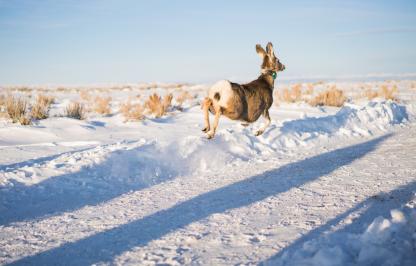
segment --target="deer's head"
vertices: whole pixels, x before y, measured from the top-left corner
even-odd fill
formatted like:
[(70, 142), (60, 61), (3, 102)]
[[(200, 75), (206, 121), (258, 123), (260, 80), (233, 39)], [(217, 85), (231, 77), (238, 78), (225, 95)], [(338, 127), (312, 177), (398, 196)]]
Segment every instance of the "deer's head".
[(256, 44), (256, 51), (262, 59), (263, 61), (261, 66), (261, 70), (263, 74), (277, 72), (285, 70), (285, 66), (281, 63), (277, 57), (275, 56), (273, 46), (271, 42), (269, 42), (266, 47), (266, 51), (262, 48), (260, 44)]

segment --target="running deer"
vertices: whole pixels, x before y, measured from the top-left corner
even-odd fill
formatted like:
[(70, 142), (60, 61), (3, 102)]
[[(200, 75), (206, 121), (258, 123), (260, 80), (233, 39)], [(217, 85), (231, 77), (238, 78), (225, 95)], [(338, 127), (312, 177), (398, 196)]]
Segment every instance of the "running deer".
[[(266, 120), (265, 125), (255, 132), (255, 136), (261, 135), (270, 124), (269, 108), (273, 105), (273, 95), (274, 81), (276, 77), (276, 73), (285, 69), (285, 67), (274, 54), (273, 45), (269, 42), (266, 47), (266, 51), (262, 48), (260, 44), (256, 44), (256, 51), (263, 60), (261, 67), (261, 74), (257, 79), (246, 84), (241, 84), (233, 83), (227, 80), (223, 80), (216, 83), (209, 89), (208, 96), (203, 100), (202, 105), (205, 121), (205, 127), (202, 131), (206, 133), (209, 140), (214, 137), (218, 124), (220, 116), (223, 115), (233, 120), (240, 120), (246, 125), (257, 121), (261, 114)], [(209, 120), (209, 112), (215, 115), (213, 123), (211, 127)]]

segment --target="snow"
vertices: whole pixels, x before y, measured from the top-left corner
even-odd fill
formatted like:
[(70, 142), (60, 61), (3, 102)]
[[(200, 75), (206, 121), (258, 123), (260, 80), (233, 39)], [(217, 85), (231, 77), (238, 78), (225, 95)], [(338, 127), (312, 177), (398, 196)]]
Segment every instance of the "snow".
[[(378, 99), (371, 101), (352, 101), (341, 108), (327, 107), (312, 107), (304, 103), (282, 104), (271, 108), (272, 124), (263, 135), (255, 138), (254, 133), (262, 122), (247, 127), (221, 117), (218, 133), (213, 140), (207, 140), (202, 132), (203, 116), (198, 101), (206, 95), (208, 89), (204, 85), (188, 87), (198, 98), (186, 104), (183, 112), (175, 111), (161, 118), (149, 118), (144, 121), (123, 123), (121, 115), (102, 116), (91, 114), (84, 122), (59, 116), (69, 99), (76, 98), (76, 93), (49, 88), (58, 99), (51, 112), (54, 116), (30, 126), (22, 126), (0, 121), (0, 264), (30, 264), (45, 265), (68, 264), (151, 264), (190, 264), (227, 265), (234, 264), (297, 265), (410, 265), (416, 258), (415, 212), (416, 172), (415, 99), (407, 81), (397, 84), (404, 96), (397, 102)], [(134, 88), (109, 91), (115, 105), (137, 94)], [(169, 92), (169, 88), (153, 88), (161, 94)], [(142, 98), (154, 91), (141, 89)]]
[(404, 207), (400, 210), (395, 208), (390, 211), (390, 217), (379, 216), (361, 233), (356, 234), (335, 232), (325, 236), (305, 242), (302, 247), (292, 253), (286, 252), (278, 260), (271, 260), (265, 264), (276, 265), (410, 265), (414, 265), (416, 258), (415, 246), (416, 240), (416, 210), (413, 206), (416, 202), (416, 194), (414, 199), (407, 204), (413, 207)]
[[(222, 167), (237, 160), (246, 161), (253, 158), (261, 159), (279, 151), (300, 146), (312, 146), (323, 140), (336, 136), (338, 141), (340, 137), (369, 137), (381, 132), (385, 132), (388, 127), (408, 120), (406, 108), (390, 101), (370, 102), (363, 107), (351, 105), (342, 108), (335, 114), (322, 117), (311, 117), (283, 122), (279, 129), (275, 124), (270, 131), (259, 138), (252, 133), (251, 129), (247, 129), (239, 125), (219, 130), (216, 138), (212, 141), (206, 140), (201, 134), (185, 136), (181, 138), (160, 142), (160, 138), (147, 141), (143, 138), (138, 142), (148, 142), (147, 146), (133, 152), (130, 150), (138, 148), (137, 142), (125, 144), (122, 149), (129, 150), (106, 159), (108, 153), (121, 149), (120, 143), (110, 145), (98, 146), (94, 149), (70, 155), (65, 154), (53, 160), (47, 162), (47, 165), (37, 165), (36, 172), (41, 168), (56, 173), (56, 164), (61, 170), (63, 165), (54, 161), (66, 161), (70, 169), (78, 171), (82, 167), (101, 163), (105, 157), (110, 168), (114, 165), (128, 171), (136, 166), (140, 168), (142, 178), (140, 182), (154, 183), (154, 180), (143, 180), (143, 178), (162, 179), (160, 176), (185, 175)], [(45, 129), (16, 127), (5, 130), (2, 139), (12, 143), (16, 136), (31, 135), (35, 138), (22, 138), (26, 142), (37, 139), (43, 141), (57, 135), (49, 132), (45, 134), (45, 130), (57, 132), (65, 128), (66, 138), (88, 133), (89, 128), (79, 121), (70, 121), (74, 125), (65, 127), (69, 119), (59, 119), (59, 121), (52, 121)], [(6, 186), (14, 180), (28, 185), (40, 182), (49, 176), (40, 173), (34, 174), (33, 166), (11, 171), (2, 171), (0, 178), (0, 184)], [(36, 146), (57, 146), (71, 147), (97, 145), (99, 141), (56, 141), (28, 144), (18, 144), (13, 147)], [(198, 106), (189, 111), (197, 113)], [(92, 158), (88, 159), (91, 153)]]

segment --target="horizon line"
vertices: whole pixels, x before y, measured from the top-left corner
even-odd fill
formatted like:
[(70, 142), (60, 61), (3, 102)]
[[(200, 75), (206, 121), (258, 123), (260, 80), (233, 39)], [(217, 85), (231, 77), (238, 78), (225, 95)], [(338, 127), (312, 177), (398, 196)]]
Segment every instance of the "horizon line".
[[(346, 82), (351, 81), (378, 81), (395, 79), (398, 80), (408, 80), (413, 78), (416, 79), (416, 72), (406, 72), (404, 73), (379, 73), (357, 74), (333, 75), (304, 75), (282, 76), (278, 75), (277, 81), (291, 82), (289, 81), (297, 82), (307, 82), (324, 81), (328, 82), (333, 81), (342, 81)], [(160, 85), (164, 86), (181, 84), (191, 86), (213, 83), (222, 79), (216, 79), (208, 82), (204, 81), (195, 82), (183, 81), (131, 81), (109, 82), (63, 83), (48, 82), (44, 83), (16, 83), (0, 84), (0, 88), (11, 87), (88, 87), (112, 86), (121, 85)], [(243, 78), (234, 76), (235, 77), (223, 78), (226, 80), (241, 81)]]

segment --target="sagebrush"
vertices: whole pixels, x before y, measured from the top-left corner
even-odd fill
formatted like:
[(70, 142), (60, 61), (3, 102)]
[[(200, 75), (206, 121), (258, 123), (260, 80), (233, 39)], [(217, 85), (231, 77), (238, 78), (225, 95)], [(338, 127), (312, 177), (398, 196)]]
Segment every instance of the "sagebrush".
[(51, 104), (55, 101), (54, 97), (41, 94), (39, 94), (36, 99), (36, 103), (32, 106), (31, 111), (31, 115), (33, 119), (35, 119), (39, 120), (48, 118)]
[(396, 96), (398, 93), (398, 89), (396, 85), (394, 85), (390, 87), (388, 85), (384, 84), (377, 89), (379, 90), (366, 89), (364, 93), (364, 97), (365, 97), (369, 100), (371, 100), (375, 98), (383, 98), (383, 99), (396, 101), (398, 100)]
[(80, 92), (79, 92), (81, 100), (87, 101), (87, 102), (91, 100), (91, 96), (89, 92), (85, 90), (80, 90)]
[(111, 109), (110, 105), (112, 98), (110, 97), (101, 97), (97, 96), (95, 99), (94, 106), (94, 111), (100, 114), (107, 115), (108, 115), (111, 113)]
[(277, 97), (279, 101), (292, 103), (296, 102), (301, 101), (302, 97), (302, 88), (301, 84), (295, 84), (288, 88), (284, 88), (280, 91), (277, 91)]
[(194, 97), (187, 91), (182, 91), (175, 99), (176, 103), (180, 105), (181, 106), (185, 101), (192, 100)]
[(168, 94), (163, 97), (163, 100), (159, 95), (155, 93), (151, 95), (150, 95), (146, 102), (145, 103), (145, 108), (147, 108), (149, 112), (158, 118), (166, 114), (168, 110), (171, 105), (171, 102), (173, 98), (173, 94)]
[(336, 87), (337, 86), (332, 86), (331, 88), (325, 91), (320, 93), (311, 100), (308, 102), (313, 106), (330, 106), (339, 107), (343, 106), (345, 102), (348, 99), (344, 96), (344, 92)]
[(6, 107), (6, 111), (8, 115), (12, 120), (13, 124), (18, 122), (23, 125), (27, 125), (31, 123), (31, 119), (28, 115), (28, 105), (29, 107), (28, 101), (22, 98), (9, 95), (6, 99), (5, 102)]
[(123, 116), (124, 116), (125, 120), (125, 122), (130, 121), (135, 121), (142, 120), (145, 118), (144, 113), (144, 108), (141, 104), (137, 103), (133, 104), (129, 101), (125, 103), (120, 105), (120, 111)]
[(72, 102), (66, 107), (65, 112), (65, 116), (67, 117), (76, 119), (81, 120), (85, 119), (86, 111), (84, 105), (78, 102)]

